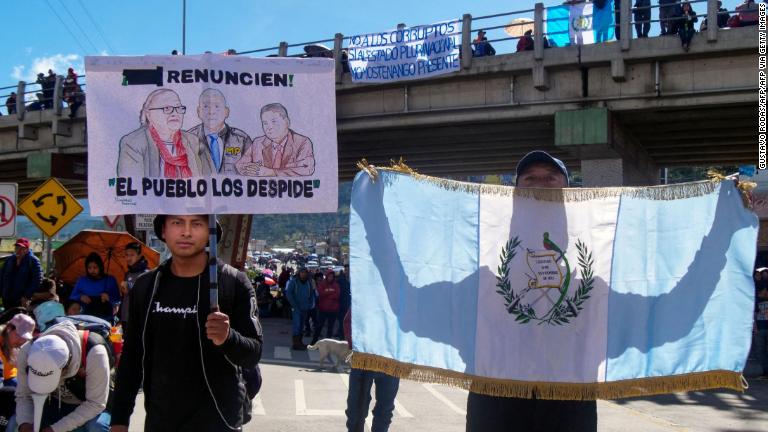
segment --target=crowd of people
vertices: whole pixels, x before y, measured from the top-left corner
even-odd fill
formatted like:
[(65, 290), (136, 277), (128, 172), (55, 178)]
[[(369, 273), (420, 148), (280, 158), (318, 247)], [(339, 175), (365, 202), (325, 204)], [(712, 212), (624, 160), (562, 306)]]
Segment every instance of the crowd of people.
[[(35, 83), (40, 85), (40, 91), (36, 93), (36, 100), (25, 107), (26, 111), (39, 111), (52, 109), (54, 106), (54, 96), (56, 89), (56, 83), (59, 76), (51, 69), (49, 69), (47, 75), (43, 73), (38, 73)], [(78, 82), (78, 75), (71, 66), (64, 77), (62, 75), (61, 96), (62, 100), (67, 103), (67, 107), (70, 109), (69, 118), (75, 118), (79, 109), (85, 102), (85, 95), (80, 84)], [(5, 104), (8, 115), (17, 114), (17, 101), (18, 95), (12, 91), (6, 99)]]
[[(271, 317), (288, 318), (292, 320), (292, 348), (296, 350), (306, 350), (307, 345), (303, 341), (304, 336), (311, 338), (310, 344), (315, 344), (325, 330), (325, 338), (343, 339), (343, 318), (351, 306), (351, 297), (348, 265), (337, 273), (332, 269), (309, 269), (303, 264), (297, 264), (298, 271), (287, 265), (283, 265), (273, 285), (267, 284), (265, 274), (258, 275), (254, 281), (260, 316)], [(270, 273), (277, 270), (276, 265), (268, 264), (266, 268)]]
[[(680, 37), (683, 49), (688, 51), (692, 39), (697, 31), (696, 24), (700, 19), (689, 1), (671, 0), (658, 0), (660, 35), (676, 35)], [(758, 7), (754, 0), (744, 0), (735, 10), (732, 16), (728, 10), (724, 8), (721, 1), (717, 2), (717, 23), (718, 28), (733, 27), (743, 27), (756, 25), (758, 17)], [(635, 0), (632, 9), (636, 38), (647, 38), (651, 29), (651, 0)], [(616, 39), (620, 39), (621, 35), (619, 2), (614, 2), (616, 26), (615, 31)], [(705, 31), (708, 25), (706, 17), (699, 26), (699, 31)]]
[[(0, 430), (31, 432), (35, 423), (44, 431), (126, 431), (138, 389), (142, 383), (145, 396), (148, 430), (222, 430), (239, 427), (250, 418), (250, 402), (259, 389), (261, 380), (257, 365), (261, 351), (261, 332), (253, 287), (244, 273), (219, 261), (219, 304), (216, 310), (208, 302), (208, 259), (205, 249), (208, 237), (207, 216), (192, 217), (159, 215), (155, 220), (158, 237), (167, 242), (172, 258), (154, 269), (149, 269), (140, 242), (130, 243), (122, 250), (128, 269), (120, 281), (106, 272), (102, 257), (94, 251), (85, 257), (82, 274), (71, 287), (44, 276), (40, 261), (30, 249), (30, 241), (24, 237), (16, 240), (13, 254), (3, 259), (0, 269), (0, 294), (4, 309), (0, 316), (0, 359), (3, 369), (3, 380), (0, 389)], [(184, 398), (168, 398), (168, 390), (178, 392)], [(180, 364), (178, 358), (188, 358)]]
[[(144, 385), (145, 397), (159, 404), (156, 412), (147, 406), (147, 422), (153, 430), (183, 430), (188, 421), (205, 422), (213, 430), (243, 423), (250, 415), (249, 402), (260, 386), (260, 375), (256, 363), (260, 355), (261, 331), (257, 312), (251, 310), (247, 297), (252, 296), (263, 316), (292, 317), (296, 335), (293, 349), (307, 350), (301, 338), (309, 335), (313, 344), (322, 337), (340, 339), (346, 337), (343, 323), (351, 305), (348, 266), (336, 273), (333, 269), (306, 269), (304, 256), (284, 256), (300, 267), (297, 272), (285, 264), (277, 276), (275, 263), (269, 264), (252, 280), (244, 279), (245, 273), (220, 263), (220, 309), (217, 313), (201, 300), (200, 293), (207, 293), (201, 274), (207, 271), (204, 253), (207, 231), (207, 219), (194, 225), (200, 232), (197, 254), (190, 258), (188, 248), (180, 247), (170, 237), (186, 235), (176, 227), (185, 221), (156, 221), (156, 236), (167, 242), (172, 258), (155, 269), (149, 269), (140, 243), (129, 243), (122, 252), (129, 270), (119, 279), (105, 272), (105, 263), (97, 252), (85, 256), (82, 274), (72, 286), (44, 276), (40, 261), (31, 250), (29, 239), (19, 238), (15, 243), (14, 254), (4, 259), (0, 268), (0, 295), (6, 312), (0, 314), (0, 358), (3, 368), (3, 384), (0, 388), (0, 416), (8, 420), (9, 430), (30, 431), (36, 399), (52, 398), (54, 403), (46, 403), (41, 421), (50, 430), (126, 430), (137, 389), (136, 377), (144, 366), (138, 352), (143, 350), (136, 341), (142, 339), (156, 369)], [(233, 394), (226, 374), (191, 384), (179, 385), (190, 376), (204, 376), (204, 363), (213, 362), (218, 370), (227, 370), (220, 362), (234, 361), (243, 360), (238, 377), (248, 390), (246, 395)], [(199, 394), (200, 399), (183, 407), (160, 396), (169, 385), (182, 394)], [(192, 359), (184, 374), (171, 374), (168, 369), (179, 368), (174, 359), (183, 357)], [(215, 398), (231, 402), (228, 407), (206, 406), (205, 397), (210, 392), (216, 393)], [(198, 358), (197, 348), (188, 344), (198, 336), (211, 343), (202, 345), (211, 349)], [(105, 323), (106, 335), (93, 331), (84, 335), (84, 323)], [(217, 356), (215, 346), (231, 345), (227, 358)], [(125, 345), (121, 344), (113, 344), (113, 333), (124, 334)], [(168, 342), (168, 334), (179, 335), (181, 343), (176, 346)], [(198, 324), (190, 326), (186, 319), (202, 316)], [(274, 288), (266, 282), (268, 274), (275, 276)], [(237, 328), (242, 338), (230, 342)], [(150, 325), (154, 337), (143, 332)], [(168, 419), (167, 412), (183, 412)], [(169, 381), (168, 374), (179, 379)]]
[[(700, 18), (689, 1), (671, 0), (658, 0), (660, 35), (676, 35), (680, 37), (683, 49), (687, 51), (694, 36), (697, 32), (696, 25)], [(718, 0), (717, 26), (720, 28), (753, 26), (758, 24), (758, 6), (754, 0), (745, 0), (735, 8), (733, 15), (722, 6), (722, 2)], [(74, 118), (78, 110), (85, 102), (85, 95), (78, 81), (78, 74), (70, 67), (67, 74), (63, 77), (62, 98), (70, 109), (69, 117)], [(48, 74), (38, 73), (36, 83), (41, 85), (41, 91), (36, 94), (37, 99), (27, 106), (26, 111), (38, 111), (53, 108), (55, 86), (57, 75), (49, 69)], [(631, 11), (637, 38), (648, 38), (651, 28), (652, 0), (634, 0)], [(471, 43), (472, 57), (494, 56), (497, 52), (488, 39), (485, 31), (481, 29)], [(517, 43), (516, 52), (534, 50), (533, 30), (526, 30)], [(321, 45), (307, 45), (305, 57), (333, 57), (333, 51)], [(616, 0), (614, 4), (615, 23), (614, 31), (617, 41), (621, 38), (620, 2)], [(17, 95), (12, 91), (5, 102), (8, 115), (17, 113)], [(349, 71), (346, 49), (342, 49), (342, 64), (345, 72)], [(591, 0), (596, 7), (601, 8), (607, 5), (606, 0)], [(709, 25), (705, 17), (699, 25), (698, 31), (705, 31)], [(569, 5), (588, 2), (590, 0), (567, 0), (563, 3)], [(224, 55), (236, 55), (237, 51), (229, 48)], [(544, 36), (544, 49), (551, 46), (548, 38)], [(178, 50), (172, 50), (171, 55), (179, 55)]]

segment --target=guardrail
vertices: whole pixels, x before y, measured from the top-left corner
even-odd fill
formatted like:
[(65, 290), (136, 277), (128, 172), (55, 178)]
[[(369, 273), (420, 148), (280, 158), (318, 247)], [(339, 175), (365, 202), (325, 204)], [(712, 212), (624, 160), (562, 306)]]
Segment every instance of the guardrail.
[[(473, 33), (478, 30), (484, 30), (488, 36), (487, 42), (498, 44), (495, 48), (497, 53), (511, 53), (517, 51), (517, 43), (527, 30), (532, 30), (534, 60), (543, 60), (547, 37), (565, 32), (547, 32), (547, 24), (557, 19), (546, 19), (544, 3), (536, 3), (533, 9), (526, 9), (475, 17), (465, 13), (460, 20), (462, 26), (461, 65), (463, 69), (470, 69), (473, 59)], [(290, 44), (284, 41), (277, 46), (237, 52), (233, 55), (259, 54), (269, 57), (323, 57), (334, 58), (336, 62), (336, 82), (340, 85), (344, 73), (348, 72), (345, 44), (349, 43), (351, 37), (338, 33), (333, 38)], [(675, 17), (667, 18), (632, 20), (643, 9), (660, 9), (667, 6), (653, 5), (645, 7), (632, 7), (632, 0), (615, 0), (614, 7), (615, 21), (613, 27), (622, 36), (618, 39), (622, 52), (630, 49), (632, 39), (636, 37), (631, 29), (638, 24), (667, 22), (679, 19)], [(17, 100), (15, 113), (21, 121), (29, 107), (36, 108), (38, 103), (60, 115), (63, 107), (63, 77), (58, 75), (53, 95), (47, 97), (43, 95), (35, 100), (27, 100), (27, 95), (42, 93), (41, 89), (27, 89), (40, 84), (20, 82), (13, 86), (0, 87), (0, 93), (16, 88)], [(706, 4), (707, 8), (706, 14), (697, 17), (705, 17), (708, 23), (706, 31), (708, 42), (716, 42), (719, 29), (717, 22), (718, 11), (717, 0), (691, 0), (691, 4)], [(84, 75), (78, 77), (80, 87), (85, 88)], [(0, 100), (9, 97), (10, 93), (0, 95)], [(84, 99), (85, 91), (76, 94)], [(397, 28), (405, 28), (406, 24), (398, 24)], [(739, 13), (735, 10), (727, 13)], [(324, 44), (332, 44), (331, 48)], [(625, 28), (629, 31), (620, 31)]]

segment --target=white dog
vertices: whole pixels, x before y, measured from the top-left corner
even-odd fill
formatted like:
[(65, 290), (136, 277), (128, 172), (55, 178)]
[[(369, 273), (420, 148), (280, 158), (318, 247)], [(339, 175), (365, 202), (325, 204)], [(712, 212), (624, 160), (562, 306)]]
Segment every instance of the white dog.
[(315, 344), (306, 346), (308, 350), (319, 350), (320, 354), (319, 362), (320, 361), (319, 369), (322, 369), (324, 361), (329, 355), (333, 354), (335, 357), (335, 366), (338, 371), (342, 366), (342, 362), (345, 362), (351, 351), (346, 341), (339, 341), (332, 339), (322, 339)]

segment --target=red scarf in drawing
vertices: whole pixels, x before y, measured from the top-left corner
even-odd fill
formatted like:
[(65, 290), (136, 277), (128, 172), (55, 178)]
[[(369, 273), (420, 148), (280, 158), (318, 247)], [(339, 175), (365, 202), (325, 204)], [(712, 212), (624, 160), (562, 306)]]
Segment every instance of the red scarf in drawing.
[(192, 172), (189, 166), (188, 157), (184, 146), (181, 139), (181, 131), (177, 130), (172, 137), (176, 155), (172, 155), (153, 126), (149, 127), (150, 134), (160, 154), (161, 158), (164, 163), (164, 178), (187, 178), (192, 177)]

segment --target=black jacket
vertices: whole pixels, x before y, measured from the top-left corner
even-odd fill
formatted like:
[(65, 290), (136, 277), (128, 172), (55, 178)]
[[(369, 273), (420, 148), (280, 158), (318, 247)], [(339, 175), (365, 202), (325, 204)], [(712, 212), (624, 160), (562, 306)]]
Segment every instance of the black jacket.
[[(262, 333), (254, 291), (245, 274), (220, 261), (218, 265), (220, 310), (229, 316), (231, 329), (227, 341), (219, 347), (213, 346), (205, 335), (205, 320), (211, 309), (208, 301), (201, 301), (198, 307), (198, 318), (201, 330), (199, 335), (203, 346), (203, 362), (209, 385), (225, 422), (235, 429), (239, 429), (249, 416), (250, 401), (247, 396), (241, 368), (254, 368), (260, 359), (262, 347)], [(170, 259), (153, 271), (145, 273), (138, 278), (129, 294), (131, 306), (124, 346), (117, 374), (111, 425), (128, 425), (135, 403), (137, 393), (144, 380), (145, 361), (144, 350), (144, 332), (148, 313), (162, 273), (169, 271)], [(149, 400), (173, 397), (183, 398), (186, 396), (173, 394), (174, 388), (163, 394), (150, 394), (145, 386), (145, 398)], [(207, 267), (203, 277), (207, 281)]]

